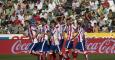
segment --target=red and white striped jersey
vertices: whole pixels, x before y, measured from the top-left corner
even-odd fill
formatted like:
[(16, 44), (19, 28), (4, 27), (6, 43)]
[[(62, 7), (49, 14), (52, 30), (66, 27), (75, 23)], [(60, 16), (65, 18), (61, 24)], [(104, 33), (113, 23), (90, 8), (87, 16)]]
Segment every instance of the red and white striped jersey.
[(33, 43), (37, 43), (38, 42), (37, 39), (37, 27), (34, 25), (30, 25), (28, 31), (28, 33)]
[(53, 29), (52, 27), (50, 31), (51, 33), (51, 39), (50, 40), (52, 45), (55, 45), (54, 37), (55, 31), (54, 27)]
[(53, 41), (52, 41), (55, 45), (59, 45), (60, 34), (59, 30), (59, 26), (56, 26), (52, 31), (52, 35)]
[[(44, 33), (48, 33), (49, 29), (49, 25), (47, 24), (43, 26), (43, 31)], [(43, 37), (43, 39), (48, 40), (48, 35), (44, 34)]]
[(77, 39), (79, 42), (83, 42), (83, 41), (85, 38), (85, 34), (83, 33), (85, 33), (84, 29), (80, 27), (79, 29), (78, 27), (78, 32)]
[(69, 25), (67, 26), (66, 26), (67, 38), (67, 40), (71, 40), (73, 38), (73, 34), (74, 34), (76, 27), (75, 29), (74, 25)]
[(38, 25), (37, 28), (38, 28), (37, 31), (38, 33), (37, 38), (39, 42), (42, 42), (42, 37), (43, 39), (42, 35), (43, 29), (42, 25)]
[(59, 40), (63, 39), (62, 33), (63, 31), (62, 25), (58, 24), (57, 24), (55, 28), (57, 33), (57, 36)]

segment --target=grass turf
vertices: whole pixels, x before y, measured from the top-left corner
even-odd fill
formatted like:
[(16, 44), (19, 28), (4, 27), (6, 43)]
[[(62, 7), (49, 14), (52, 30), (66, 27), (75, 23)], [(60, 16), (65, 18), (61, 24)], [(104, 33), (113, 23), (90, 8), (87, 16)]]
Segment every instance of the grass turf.
[[(32, 55), (0, 55), (0, 60), (37, 60), (37, 57)], [(115, 55), (106, 55), (102, 54), (104, 55), (89, 55), (89, 60), (115, 60)], [(84, 60), (84, 56), (83, 55), (79, 55), (78, 58), (78, 60)]]

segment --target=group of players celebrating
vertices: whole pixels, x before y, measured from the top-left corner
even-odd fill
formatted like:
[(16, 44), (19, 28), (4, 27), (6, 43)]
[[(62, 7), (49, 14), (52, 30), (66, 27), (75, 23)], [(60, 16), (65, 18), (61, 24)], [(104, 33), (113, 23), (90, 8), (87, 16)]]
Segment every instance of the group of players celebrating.
[(43, 18), (41, 18), (41, 22), (37, 24), (35, 23), (30, 23), (29, 26), (28, 30), (30, 39), (32, 40), (32, 44), (28, 47), (30, 48), (28, 49), (30, 54), (33, 54), (38, 56), (38, 60), (71, 60), (70, 58), (73, 57), (72, 60), (75, 60), (76, 60), (76, 59), (78, 55), (78, 53), (80, 53), (84, 54), (85, 58), (85, 60), (88, 60), (87, 52), (85, 46), (85, 36), (84, 32), (85, 32), (82, 26), (82, 24), (83, 23), (77, 22), (77, 27), (74, 23), (73, 25), (73, 20), (70, 18), (68, 18), (64, 20), (61, 19), (61, 17), (57, 17), (56, 20), (51, 21), (49, 25), (47, 22), (48, 21)]

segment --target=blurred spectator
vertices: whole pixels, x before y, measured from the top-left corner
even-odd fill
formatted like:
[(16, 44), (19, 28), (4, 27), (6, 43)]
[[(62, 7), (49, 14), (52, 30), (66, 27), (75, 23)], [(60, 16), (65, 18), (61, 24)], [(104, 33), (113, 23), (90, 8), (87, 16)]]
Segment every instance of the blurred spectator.
[(85, 31), (89, 33), (93, 32), (93, 29), (94, 25), (92, 28), (91, 23), (88, 23), (88, 26), (85, 26)]
[(5, 0), (7, 1), (4, 0), (0, 1), (0, 30), (2, 34), (4, 33), (8, 33), (8, 32), (13, 34), (16, 33), (22, 33), (22, 34), (26, 32), (27, 34), (27, 29), (29, 24), (28, 23), (30, 22), (36, 24), (36, 23), (39, 24), (41, 23), (41, 18), (46, 19), (49, 25), (51, 21), (56, 19), (58, 17), (64, 17), (61, 19), (66, 25), (66, 21), (65, 20), (69, 17), (73, 18), (72, 19), (72, 22), (74, 22), (74, 25), (77, 26), (76, 22), (82, 22), (83, 26), (84, 24), (84, 30), (85, 28), (86, 32), (114, 32), (115, 28), (115, 13), (114, 9), (115, 10), (114, 6), (115, 6), (114, 0), (82, 0)]
[(0, 2), (0, 15), (3, 11), (3, 7), (2, 9), (3, 5), (2, 2), (1, 4)]
[(25, 22), (24, 17), (24, 12), (22, 10), (19, 15), (18, 13), (18, 19), (22, 22), (20, 23), (24, 25), (23, 26), (25, 25), (24, 20)]
[(98, 33), (99, 31), (99, 27), (97, 23), (94, 23), (93, 30), (94, 33)]
[(24, 19), (25, 21), (31, 19), (32, 15), (30, 12), (28, 12), (24, 14)]
[(17, 15), (16, 17), (16, 21), (15, 19), (13, 23), (16, 25), (21, 25), (21, 21), (19, 19)]
[(95, 0), (91, 0), (90, 2), (90, 6), (91, 10), (95, 11), (98, 7), (98, 2), (97, 4)]
[(102, 32), (109, 32), (109, 29), (107, 25), (104, 25), (102, 28)]
[(105, 24), (106, 26), (106, 21), (104, 20), (104, 16), (100, 16), (99, 19), (99, 25), (101, 32), (102, 30), (102, 28)]
[(15, 13), (13, 15), (12, 14), (10, 19), (13, 23), (16, 18)]
[(78, 0), (73, 0), (72, 5), (72, 9), (74, 10), (80, 7), (80, 2), (76, 1)]
[(6, 10), (5, 8), (6, 15), (11, 16), (14, 12), (14, 5), (12, 1), (13, 0), (8, 0), (7, 4), (6, 5)]
[(111, 28), (112, 20), (113, 19), (109, 19), (105, 21), (107, 22), (106, 23), (108, 27), (110, 33), (112, 30), (112, 26)]
[(0, 33), (3, 34), (7, 34), (8, 31), (6, 26), (1, 26), (0, 29)]
[(36, 15), (33, 16), (33, 18), (37, 24), (38, 23), (42, 20), (40, 20), (40, 16), (38, 15), (40, 15), (37, 11)]
[(108, 15), (107, 15), (109, 19), (112, 19), (113, 17), (113, 13), (111, 9), (110, 8)]
[(4, 28), (3, 30), (2, 26), (0, 26), (0, 34), (4, 34)]
[(108, 8), (109, 7), (109, 3), (108, 0), (104, 0), (104, 2), (102, 4), (104, 8)]
[(19, 4), (17, 4), (17, 9), (16, 7), (15, 14), (17, 15), (21, 13), (22, 10), (23, 12), (23, 9), (21, 9), (21, 5)]
[(98, 22), (94, 19), (90, 20), (90, 21), (92, 28), (96, 22), (97, 23)]
[(114, 33), (115, 31), (115, 18), (114, 18), (111, 24), (112, 30)]
[(11, 34), (18, 34), (19, 32), (18, 26), (14, 24), (12, 24), (11, 30)]
[(24, 30), (23, 25), (19, 25), (18, 30), (19, 28), (19, 32), (17, 33), (21, 34), (24, 34)]

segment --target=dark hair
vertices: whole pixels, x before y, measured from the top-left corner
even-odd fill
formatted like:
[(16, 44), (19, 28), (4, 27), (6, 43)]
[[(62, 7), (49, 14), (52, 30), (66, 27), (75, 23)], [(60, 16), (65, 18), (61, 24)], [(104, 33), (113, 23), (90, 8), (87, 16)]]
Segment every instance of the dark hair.
[(37, 9), (37, 6), (35, 6), (33, 7)]
[(55, 24), (57, 23), (53, 20), (50, 22)]
[(57, 17), (57, 19), (55, 19), (59, 22), (61, 22), (62, 17)]
[(41, 20), (42, 22), (47, 23), (47, 20), (45, 18), (41, 18)]
[(31, 7), (28, 5), (26, 5), (26, 9), (29, 9)]
[(86, 8), (86, 12), (89, 12), (89, 8)]
[(0, 3), (1, 6), (3, 4), (1, 3)]
[(109, 11), (110, 12), (112, 12), (111, 8)]
[(18, 18), (18, 16), (15, 17)]
[(76, 23), (81, 26), (82, 25), (81, 22)]

